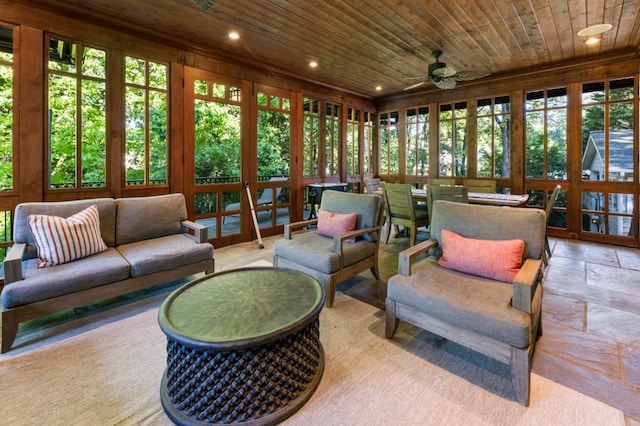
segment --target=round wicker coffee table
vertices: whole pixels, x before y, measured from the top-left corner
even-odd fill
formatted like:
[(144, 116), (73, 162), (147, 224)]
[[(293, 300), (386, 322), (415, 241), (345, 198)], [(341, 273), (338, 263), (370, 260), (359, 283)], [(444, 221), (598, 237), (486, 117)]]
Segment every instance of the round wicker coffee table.
[(214, 274), (191, 282), (173, 292), (164, 302), (159, 311), (159, 324), (167, 339), (167, 366), (161, 383), (161, 401), (167, 415), (177, 424), (239, 424), (258, 425), (278, 423), (295, 413), (312, 395), (320, 382), (324, 369), (324, 353), (319, 338), (319, 316), (325, 297), (322, 286), (311, 276), (294, 270), (282, 268), (258, 267), (232, 270)]

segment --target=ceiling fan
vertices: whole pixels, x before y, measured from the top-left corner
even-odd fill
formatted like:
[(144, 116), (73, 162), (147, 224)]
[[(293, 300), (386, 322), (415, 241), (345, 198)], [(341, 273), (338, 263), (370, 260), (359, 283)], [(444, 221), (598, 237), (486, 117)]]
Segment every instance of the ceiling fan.
[(439, 61), (439, 57), (442, 55), (442, 51), (434, 51), (432, 54), (436, 61), (429, 65), (427, 79), (407, 87), (403, 90), (410, 90), (431, 83), (441, 89), (452, 89), (456, 87), (457, 81), (469, 81), (487, 76), (489, 73), (478, 72), (474, 71), (461, 71), (457, 72), (452, 68), (447, 66), (446, 63)]

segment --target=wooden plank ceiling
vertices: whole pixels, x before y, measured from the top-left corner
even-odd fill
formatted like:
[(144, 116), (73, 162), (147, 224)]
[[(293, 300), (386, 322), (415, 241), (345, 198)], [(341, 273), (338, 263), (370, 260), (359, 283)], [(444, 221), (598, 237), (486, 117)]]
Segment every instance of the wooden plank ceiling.
[[(475, 71), (495, 76), (588, 59), (611, 53), (625, 53), (637, 56), (640, 49), (640, 0), (430, 0), (426, 1), (368, 0), (214, 0), (212, 6), (204, 11), (190, 0), (18, 0), (33, 6), (48, 8), (127, 31), (151, 36), (156, 40), (181, 47), (204, 49), (220, 57), (243, 64), (274, 70), (367, 97), (380, 97), (402, 92), (407, 86), (425, 79), (435, 51), (442, 51), (441, 61), (457, 71)], [(601, 44), (588, 47), (577, 33), (585, 27), (603, 23), (613, 25), (612, 29), (603, 34)], [(235, 41), (228, 38), (229, 31), (237, 31), (241, 38)], [(311, 60), (320, 64), (314, 70), (308, 66)], [(421, 87), (433, 89), (432, 82)]]

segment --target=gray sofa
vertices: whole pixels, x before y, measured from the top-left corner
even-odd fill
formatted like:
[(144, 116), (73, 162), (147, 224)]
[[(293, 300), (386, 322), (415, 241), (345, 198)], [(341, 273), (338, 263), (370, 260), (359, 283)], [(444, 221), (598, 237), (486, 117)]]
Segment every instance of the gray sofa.
[[(546, 220), (544, 211), (540, 209), (485, 206), (446, 201), (435, 201), (430, 226), (430, 240), (408, 248), (399, 254), (398, 274), (388, 280), (386, 306), (386, 337), (392, 339), (400, 319), (497, 360), (510, 366), (516, 400), (523, 405), (529, 406), (531, 361), (537, 337), (542, 333), (541, 317), (542, 297), (542, 257), (544, 246)], [(510, 283), (442, 267), (437, 260), (442, 256), (442, 234), (445, 229), (472, 239), (481, 240), (524, 240), (524, 249), (519, 270)], [(496, 258), (497, 253), (486, 251), (487, 257)], [(485, 264), (497, 264), (495, 260)], [(428, 252), (433, 256), (424, 258)]]
[[(2, 353), (9, 350), (15, 339), (20, 322), (50, 314), (59, 311), (145, 288), (201, 272), (208, 274), (214, 271), (213, 246), (207, 242), (207, 227), (188, 221), (185, 200), (181, 193), (160, 196), (125, 198), (101, 198), (60, 202), (34, 202), (18, 204), (14, 216), (14, 243), (4, 260), (5, 284), (0, 297), (2, 312)], [(34, 214), (68, 217), (92, 205), (96, 205), (99, 213), (101, 235), (107, 247), (106, 251), (59, 265), (39, 268), (36, 247), (28, 225), (28, 216)]]

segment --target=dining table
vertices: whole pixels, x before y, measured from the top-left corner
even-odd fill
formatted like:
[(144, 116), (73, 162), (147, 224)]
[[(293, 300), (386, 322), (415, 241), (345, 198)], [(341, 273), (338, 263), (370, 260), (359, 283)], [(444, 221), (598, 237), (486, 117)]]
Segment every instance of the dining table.
[[(514, 194), (492, 193), (468, 192), (468, 200), (470, 204), (479, 204), (499, 206), (520, 207), (524, 207), (528, 201), (529, 195), (527, 194)], [(426, 201), (427, 197), (427, 193), (426, 189), (412, 189), (412, 197), (417, 201)]]

